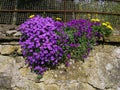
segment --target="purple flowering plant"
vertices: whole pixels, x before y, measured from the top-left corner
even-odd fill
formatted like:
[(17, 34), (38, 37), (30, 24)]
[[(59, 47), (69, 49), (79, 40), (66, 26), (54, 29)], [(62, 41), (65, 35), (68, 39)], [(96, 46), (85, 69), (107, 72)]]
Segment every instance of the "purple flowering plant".
[(96, 40), (97, 42), (99, 36), (95, 35), (95, 33), (98, 33), (96, 32), (94, 33), (92, 27), (95, 26), (99, 26), (99, 23), (94, 23), (89, 20), (85, 19), (80, 19), (78, 20), (73, 20), (66, 23), (66, 26), (64, 32), (68, 35), (69, 39), (68, 45), (69, 47), (68, 51), (69, 53), (72, 57), (78, 59), (76, 60), (82, 59), (80, 60), (84, 60), (84, 58), (85, 58), (89, 55), (90, 49), (91, 51), (93, 47), (96, 43)]
[(67, 35), (69, 38), (67, 42), (67, 44), (69, 48), (67, 51), (68, 53), (66, 54), (70, 56), (67, 57), (72, 58), (73, 56), (73, 59), (82, 60), (88, 56), (93, 47), (93, 46), (99, 44), (96, 42), (102, 38), (110, 36), (112, 33), (113, 28), (112, 27), (110, 23), (111, 22), (100, 22), (100, 20), (98, 19), (91, 19), (93, 20), (87, 19), (80, 19), (78, 20), (72, 20), (66, 23), (66, 25), (64, 29), (64, 31)]
[(93, 47), (96, 43), (97, 39), (98, 41), (101, 36), (101, 33), (97, 30), (93, 29), (94, 26), (98, 26), (99, 28), (100, 23), (98, 22), (92, 22), (91, 20), (85, 19), (73, 20), (66, 23), (64, 23), (60, 21), (56, 21), (49, 17), (44, 18), (38, 15), (29, 19), (22, 24), (20, 25), (19, 30), (22, 34), (21, 38), (20, 39), (20, 43), (22, 50), (23, 55), (26, 59), (26, 64), (28, 64), (32, 71), (33, 71), (40, 75), (43, 75), (44, 72), (49, 69), (54, 68), (60, 64), (61, 63), (65, 63), (67, 67), (68, 65), (69, 67), (69, 59), (74, 58), (72, 59), (83, 60), (88, 56)]
[(58, 41), (59, 37), (55, 32), (55, 30), (58, 28), (55, 25), (55, 21), (51, 18), (48, 17), (44, 18), (40, 16), (36, 16), (28, 20), (22, 24), (20, 26), (19, 30), (21, 31), (22, 35), (20, 40), (20, 44), (22, 49), (23, 56), (26, 57), (26, 64), (28, 64), (32, 70), (36, 72), (38, 74), (43, 74), (48, 68), (56, 66), (60, 61), (62, 57), (64, 52), (62, 48), (58, 44), (57, 39)]

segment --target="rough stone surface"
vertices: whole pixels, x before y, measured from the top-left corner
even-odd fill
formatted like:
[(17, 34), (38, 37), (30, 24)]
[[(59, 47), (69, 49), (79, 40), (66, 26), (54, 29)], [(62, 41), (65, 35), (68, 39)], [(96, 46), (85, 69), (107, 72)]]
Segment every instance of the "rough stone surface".
[(15, 53), (21, 54), (21, 50), (20, 46), (16, 45), (18, 46), (8, 45), (0, 45), (0, 53), (3, 54), (8, 54), (9, 55)]
[[(31, 72), (31, 71), (27, 65), (25, 65), (25, 61), (23, 57), (21, 56), (11, 56), (10, 57), (11, 53), (8, 53), (7, 56), (3, 54), (0, 55), (0, 90), (119, 90), (120, 88), (120, 47), (116, 46), (108, 45), (104, 45), (104, 47), (100, 45), (101, 46), (96, 46), (95, 49), (93, 49), (88, 58), (83, 62), (81, 61), (75, 62), (72, 60), (70, 60), (71, 65), (69, 67), (65, 67), (64, 65), (59, 66), (59, 68), (55, 70), (49, 70), (45, 72), (42, 79), (38, 80), (37, 81), (37, 75), (33, 72)], [(9, 47), (13, 49), (17, 46), (12, 46), (14, 47)], [(4, 46), (2, 45), (1, 45), (2, 47)], [(14, 52), (16, 51), (14, 50), (13, 50)], [(1, 52), (1, 48), (0, 50)]]
[(3, 36), (12, 36), (18, 32), (17, 30), (16, 30), (18, 26), (14, 25), (7, 25), (1, 24), (0, 27), (0, 35)]
[(7, 76), (5, 76), (1, 75), (0, 78), (0, 87), (4, 88), (5, 90), (5, 88), (8, 89), (12, 89), (11, 86), (11, 77)]
[[(89, 83), (93, 85), (98, 88), (103, 89), (103, 90), (108, 88), (112, 88), (116, 90), (119, 85), (120, 87), (120, 59), (116, 57), (120, 56), (120, 47), (106, 46), (102, 49), (102, 47), (99, 47), (98, 50), (100, 52), (95, 53), (96, 51), (94, 52), (94, 56), (92, 58), (91, 56), (91, 61), (88, 57), (89, 60), (84, 63), (83, 66), (85, 68), (86, 72), (91, 72), (87, 74), (89, 74), (89, 75), (88, 79), (87, 79)], [(90, 68), (87, 66), (91, 65), (91, 67)]]
[[(2, 41), (0, 37), (0, 39), (0, 86), (0, 90), (120, 90), (120, 45), (115, 46), (111, 45), (103, 45), (105, 46), (100, 45), (95, 47), (91, 52), (88, 58), (86, 58), (84, 62), (70, 59), (70, 65), (69, 67), (65, 67), (65, 65), (61, 64), (63, 65), (58, 66), (58, 69), (46, 71), (43, 76), (44, 77), (39, 80), (37, 79), (37, 75), (33, 72), (31, 72), (31, 71), (27, 65), (25, 65), (25, 60), (22, 56), (21, 51), (21, 49), (18, 43), (19, 42), (13, 41), (7, 42)], [(0, 25), (0, 36), (4, 37), (2, 38), (11, 36), (15, 37), (19, 37), (20, 35), (19, 36), (20, 33), (15, 31), (17, 27), (18, 26), (10, 25)], [(116, 40), (119, 41), (119, 37), (117, 37)], [(115, 40), (113, 39), (109, 39), (113, 41)]]

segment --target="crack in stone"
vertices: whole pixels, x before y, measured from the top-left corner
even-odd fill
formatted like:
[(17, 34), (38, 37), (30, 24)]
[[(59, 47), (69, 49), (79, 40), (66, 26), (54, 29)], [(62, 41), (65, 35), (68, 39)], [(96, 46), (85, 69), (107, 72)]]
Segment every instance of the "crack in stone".
[(94, 89), (99, 90), (105, 90), (100, 88), (99, 88), (90, 83), (86, 83), (88, 84), (94, 88)]

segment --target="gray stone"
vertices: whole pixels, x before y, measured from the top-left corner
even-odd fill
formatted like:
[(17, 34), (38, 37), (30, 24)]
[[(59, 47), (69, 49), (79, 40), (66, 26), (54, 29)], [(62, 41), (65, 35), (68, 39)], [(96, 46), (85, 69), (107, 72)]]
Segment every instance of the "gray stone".
[(1, 42), (0, 44), (3, 45), (18, 45), (19, 47), (19, 42), (13, 41), (11, 42)]
[(20, 56), (22, 54), (22, 50), (21, 46), (18, 46), (17, 48), (17, 52)]
[(120, 31), (118, 30), (114, 30), (113, 33), (113, 35), (120, 35)]
[(17, 33), (13, 34), (14, 37), (20, 37), (22, 34), (19, 32), (15, 32)]
[(113, 54), (111, 54), (119, 59), (120, 59), (120, 48), (116, 48), (113, 52)]
[[(36, 74), (35, 73), (31, 73), (30, 69), (25, 65), (25, 62), (22, 58), (18, 57), (20, 58), (15, 58), (7, 56), (4, 56), (0, 55), (0, 74), (1, 72), (0, 77), (0, 88), (4, 88), (2, 89), (5, 90), (5, 88), (11, 88), (7, 90), (43, 90), (40, 88), (44, 86), (40, 86), (41, 84), (40, 85), (36, 83), (35, 84), (35, 80)], [(21, 61), (18, 63), (17, 64), (15, 59), (23, 60)], [(2, 84), (7, 83), (4, 85)]]
[(120, 90), (120, 87), (118, 87), (117, 90)]
[(4, 25), (6, 24), (2, 25), (3, 30), (7, 31), (10, 30), (15, 30), (17, 26), (15, 25)]
[[(114, 48), (113, 46), (104, 46), (106, 47), (101, 50), (103, 51), (99, 51), (97, 48), (97, 52), (95, 51), (94, 50), (94, 55), (91, 59), (89, 58), (88, 57), (88, 61), (86, 61), (83, 65), (83, 70), (85, 70), (85, 72), (90, 76), (86, 77), (88, 78), (87, 81), (88, 82), (95, 87), (100, 88), (98, 89), (102, 89), (104, 90), (104, 89), (109, 87), (116, 88), (113, 90), (117, 90), (116, 89), (120, 84), (120, 59), (117, 58), (117, 56), (119, 52), (119, 47)], [(105, 48), (110, 47), (107, 49)], [(91, 66), (91, 67), (88, 66), (92, 65)], [(109, 53), (107, 52), (110, 51)]]
[(12, 77), (7, 76), (3, 76), (3, 74), (0, 74), (0, 88), (13, 89), (11, 87), (11, 83)]
[(112, 70), (113, 69), (113, 65), (109, 63), (108, 63), (105, 68), (107, 69), (105, 70)]
[(60, 87), (54, 84), (50, 84), (52, 85), (47, 85), (45, 86), (45, 90), (61, 90), (58, 88)]
[(9, 76), (7, 75), (12, 76), (13, 72), (12, 73), (15, 63), (15, 62), (14, 58), (6, 56), (4, 56), (0, 55), (0, 73), (2, 73), (6, 76)]
[(0, 33), (0, 37), (5, 37), (7, 35), (1, 32)]
[(2, 26), (1, 28), (0, 26), (0, 32), (4, 31), (3, 30)]
[(0, 54), (0, 88), (3, 88), (3, 90), (5, 89), (12, 90), (11, 84), (12, 80), (13, 76), (12, 78), (13, 72), (15, 61), (13, 58), (5, 56), (1, 56)]
[(6, 31), (6, 34), (9, 36), (11, 36), (17, 32), (17, 30), (9, 30), (11, 31)]
[(17, 51), (19, 48), (18, 46), (8, 45), (0, 45), (0, 53), (3, 54), (11, 54)]
[[(30, 68), (26, 65), (25, 64), (25, 60), (22, 56), (14, 57), (10, 57), (9, 55), (13, 54), (11, 53), (17, 51), (17, 54), (20, 50), (20, 46), (4, 45), (5, 46), (0, 45), (0, 52), (2, 52), (2, 54), (0, 56), (0, 90), (119, 90), (120, 86), (120, 60), (119, 56), (120, 52), (120, 47), (113, 46), (109, 45), (105, 45), (104, 48), (101, 46), (99, 46), (95, 47), (95, 49), (91, 51), (91, 55), (84, 61), (86, 62), (78, 61), (80, 62), (75, 62), (71, 60), (69, 61), (72, 62), (69, 67), (65, 67), (64, 65), (59, 66), (59, 68), (54, 70), (49, 70), (45, 72), (42, 79), (40, 79), (40, 82), (35, 82), (37, 76), (35, 73), (31, 72)], [(8, 54), (8, 56), (2, 56), (6, 53)], [(6, 83), (6, 85), (2, 85), (5, 83)], [(3, 49), (7, 48), (6, 49), (6, 50)], [(4, 54), (3, 53), (4, 50)]]

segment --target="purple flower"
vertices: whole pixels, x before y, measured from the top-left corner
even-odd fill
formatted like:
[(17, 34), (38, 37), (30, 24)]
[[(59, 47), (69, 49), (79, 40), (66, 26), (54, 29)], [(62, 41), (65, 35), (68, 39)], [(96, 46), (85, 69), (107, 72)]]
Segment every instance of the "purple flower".
[(26, 61), (29, 66), (37, 73), (40, 74), (44, 74), (42, 73), (48, 69), (46, 68), (49, 68), (53, 66), (56, 66), (60, 60), (61, 59), (62, 59), (63, 54), (63, 50), (57, 43), (59, 35), (55, 33), (57, 32), (56, 31), (62, 30), (63, 23), (57, 22), (52, 19), (53, 18), (48, 17), (44, 18), (38, 15), (33, 18), (27, 20), (27, 21), (20, 25), (19, 29), (22, 33), (23, 34), (20, 40), (20, 43), (23, 49), (23, 56), (27, 57)]
[(69, 54), (67, 54), (68, 59), (72, 58), (71, 57), (71, 55)]
[(69, 67), (70, 65), (70, 63), (68, 61), (65, 63), (66, 67)]

